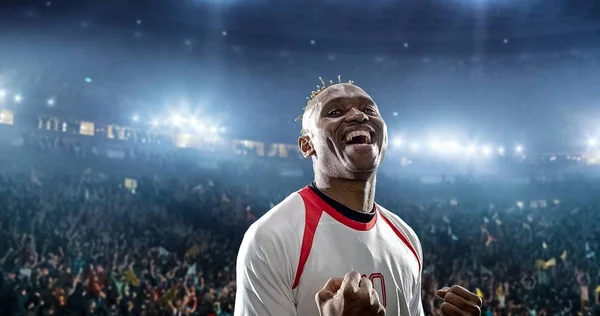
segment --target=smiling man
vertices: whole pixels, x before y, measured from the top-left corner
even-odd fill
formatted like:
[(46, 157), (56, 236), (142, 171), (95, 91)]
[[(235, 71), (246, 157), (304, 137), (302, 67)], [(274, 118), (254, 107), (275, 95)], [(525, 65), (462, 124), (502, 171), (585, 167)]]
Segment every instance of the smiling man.
[[(388, 315), (422, 315), (421, 290), (422, 251), (419, 240), (413, 230), (396, 215), (375, 203), (376, 172), (386, 153), (388, 142), (387, 127), (373, 99), (363, 90), (351, 82), (341, 83), (338, 77), (338, 83), (322, 84), (309, 98), (302, 117), (302, 131), (297, 143), (304, 157), (312, 159), (315, 177), (313, 183), (289, 196), (251, 226), (245, 236), (239, 251), (237, 263), (237, 286), (235, 315), (314, 316), (320, 314), (314, 296), (330, 278), (340, 278), (354, 270), (362, 274), (361, 284), (369, 279)], [(442, 311), (449, 315), (478, 315), (481, 302), (478, 297), (462, 288), (454, 287), (440, 291), (438, 295), (445, 299)]]

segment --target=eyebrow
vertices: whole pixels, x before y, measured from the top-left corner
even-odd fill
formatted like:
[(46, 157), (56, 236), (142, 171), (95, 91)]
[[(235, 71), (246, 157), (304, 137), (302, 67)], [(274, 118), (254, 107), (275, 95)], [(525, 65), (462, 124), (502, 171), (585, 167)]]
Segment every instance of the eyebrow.
[(343, 96), (337, 97), (330, 99), (325, 102), (322, 102), (322, 105), (321, 110), (331, 105), (332, 104), (340, 104), (346, 106), (343, 101), (357, 102), (357, 101), (362, 104), (363, 104), (375, 105), (375, 102), (370, 98), (365, 96), (359, 95), (357, 96), (351, 97)]

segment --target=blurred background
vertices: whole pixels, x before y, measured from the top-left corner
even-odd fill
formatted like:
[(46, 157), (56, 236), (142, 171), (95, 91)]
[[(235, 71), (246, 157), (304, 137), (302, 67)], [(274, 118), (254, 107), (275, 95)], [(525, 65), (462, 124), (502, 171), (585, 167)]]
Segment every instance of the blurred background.
[(289, 194), (312, 181), (312, 164), (300, 157), (296, 144), (301, 124), (293, 119), (302, 114), (307, 98), (320, 82), (318, 78), (352, 80), (374, 97), (389, 127), (390, 149), (380, 173), (377, 200), (407, 221), (421, 238), (424, 251), (423, 302), (427, 315), (439, 315), (439, 303), (432, 294), (437, 287), (460, 283), (485, 299), (484, 315), (598, 315), (600, 275), (595, 254), (600, 238), (599, 169), (600, 159), (600, 3), (590, 0), (380, 0), (374, 1), (304, 0), (60, 1), (4, 1), (0, 7), (0, 286), (0, 309), (11, 315), (172, 315), (174, 310), (189, 315), (230, 315), (234, 308), (234, 264), (239, 242), (248, 225)]

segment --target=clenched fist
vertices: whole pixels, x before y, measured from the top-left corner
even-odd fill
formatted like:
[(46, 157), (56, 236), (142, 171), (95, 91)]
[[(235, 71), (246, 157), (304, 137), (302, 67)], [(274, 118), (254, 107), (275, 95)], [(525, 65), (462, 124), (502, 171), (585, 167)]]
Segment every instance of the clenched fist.
[(316, 294), (315, 299), (321, 316), (385, 316), (385, 309), (379, 300), (379, 296), (373, 288), (372, 282), (367, 278), (361, 278), (360, 274), (356, 272), (349, 272), (343, 279), (337, 278), (328, 280), (324, 287)]
[(475, 294), (460, 286), (455, 285), (449, 288), (447, 287), (436, 291), (436, 295), (444, 301), (441, 306), (441, 311), (444, 316), (477, 316), (481, 315), (481, 308), (483, 304), (482, 299)]

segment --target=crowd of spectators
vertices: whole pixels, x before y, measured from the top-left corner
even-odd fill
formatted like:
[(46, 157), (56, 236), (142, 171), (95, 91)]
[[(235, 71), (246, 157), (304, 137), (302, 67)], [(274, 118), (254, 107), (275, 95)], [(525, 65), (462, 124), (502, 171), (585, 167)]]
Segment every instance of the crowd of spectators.
[[(109, 174), (95, 170), (93, 166), (80, 171), (73, 168), (51, 169), (15, 163), (0, 168), (0, 315), (231, 315), (234, 308), (236, 252), (244, 232), (251, 223), (286, 195), (299, 188), (272, 173), (248, 174), (249, 170), (229, 168), (219, 176), (189, 172), (187, 179), (149, 176), (127, 181), (118, 171)], [(600, 273), (596, 255), (599, 240), (600, 204), (592, 198), (587, 201), (548, 198), (518, 202), (508, 194), (502, 199), (488, 199), (475, 189), (472, 199), (444, 199), (415, 202), (393, 194), (394, 189), (403, 187), (384, 177), (378, 183), (378, 202), (397, 213), (414, 228), (421, 240), (424, 254), (422, 299), (426, 315), (439, 315), (440, 300), (435, 298), (434, 289), (458, 283), (484, 298), (484, 315), (556, 315), (599, 314)], [(265, 190), (266, 182), (279, 188)], [(37, 157), (50, 158), (47, 151)], [(252, 181), (258, 176), (267, 181)]]

